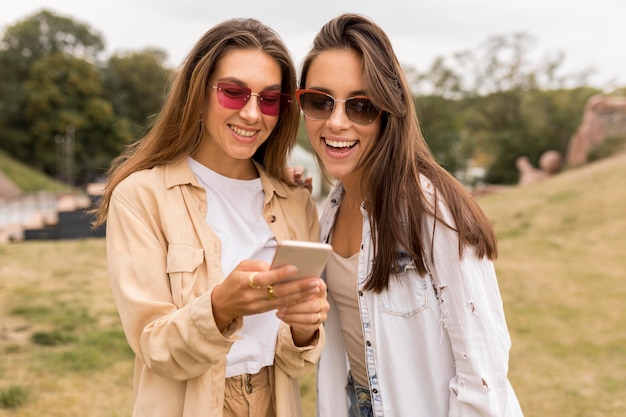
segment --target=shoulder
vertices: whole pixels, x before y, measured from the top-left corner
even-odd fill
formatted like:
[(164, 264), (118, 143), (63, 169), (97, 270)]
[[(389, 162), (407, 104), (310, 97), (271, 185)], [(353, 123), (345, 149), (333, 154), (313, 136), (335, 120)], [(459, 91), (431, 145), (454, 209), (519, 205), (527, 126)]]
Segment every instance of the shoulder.
[(177, 186), (187, 184), (195, 184), (195, 177), (188, 164), (186, 158), (180, 158), (176, 160), (150, 168), (137, 171), (131, 174), (119, 183), (113, 193), (121, 193), (130, 192), (137, 193), (143, 190), (155, 193), (161, 192), (165, 193), (169, 190)]
[(274, 194), (279, 197), (279, 201), (284, 200), (301, 204), (307, 204), (312, 203), (312, 197), (310, 192), (305, 187), (289, 184), (279, 179), (269, 175), (261, 165), (255, 162), (264, 189), (266, 193)]
[(432, 210), (439, 210), (441, 205), (446, 205), (446, 202), (442, 198), (441, 194), (430, 178), (420, 173), (419, 180), (419, 184), (421, 193), (428, 208)]
[(436, 219), (454, 228), (455, 222), (450, 207), (443, 194), (435, 185), (430, 178), (420, 173), (420, 187), (421, 193), (424, 199), (424, 204), (429, 218), (433, 221)]
[(136, 193), (149, 190), (155, 190), (163, 187), (164, 183), (164, 166), (159, 166), (153, 168), (137, 171), (131, 174), (120, 182), (113, 191), (113, 194), (118, 196), (123, 194)]

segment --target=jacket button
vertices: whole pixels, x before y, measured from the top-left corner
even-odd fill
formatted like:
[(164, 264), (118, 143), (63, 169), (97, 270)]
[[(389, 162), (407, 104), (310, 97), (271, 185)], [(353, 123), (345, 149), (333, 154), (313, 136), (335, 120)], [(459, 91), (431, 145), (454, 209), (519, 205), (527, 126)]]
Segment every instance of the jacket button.
[(272, 223), (276, 222), (276, 217), (275, 215), (271, 215), (269, 218), (270, 222)]

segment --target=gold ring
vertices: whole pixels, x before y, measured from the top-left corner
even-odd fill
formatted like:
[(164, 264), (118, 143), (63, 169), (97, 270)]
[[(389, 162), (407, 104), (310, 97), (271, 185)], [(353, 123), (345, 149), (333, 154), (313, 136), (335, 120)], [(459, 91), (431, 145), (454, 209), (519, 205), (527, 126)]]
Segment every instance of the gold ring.
[(269, 299), (274, 299), (275, 297), (275, 296), (272, 284), (267, 286), (267, 291)]
[(322, 320), (320, 312), (317, 313), (318, 319), (318, 321), (314, 324), (317, 325), (321, 324)]
[(318, 298), (318, 303), (319, 301), (320, 308), (318, 312), (318, 314), (322, 312), (323, 308), (323, 304), (321, 300), (321, 299)]
[(253, 272), (249, 275), (248, 280), (248, 286), (253, 289), (261, 289), (262, 287), (258, 285), (254, 284), (254, 278), (257, 273), (258, 272)]

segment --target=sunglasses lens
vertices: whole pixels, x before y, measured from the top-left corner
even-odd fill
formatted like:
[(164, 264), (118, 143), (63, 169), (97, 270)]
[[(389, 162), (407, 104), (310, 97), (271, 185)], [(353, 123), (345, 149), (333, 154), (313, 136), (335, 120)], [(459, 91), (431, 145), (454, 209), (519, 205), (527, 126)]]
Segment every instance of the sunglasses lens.
[[(336, 100), (331, 96), (325, 93), (309, 90), (301, 90), (298, 97), (302, 111), (307, 118), (315, 120), (324, 120), (329, 119), (335, 107)], [(368, 97), (362, 97), (355, 97), (349, 98), (344, 102), (345, 106), (345, 113), (348, 119), (355, 123), (362, 125), (368, 125), (375, 121), (382, 112), (376, 107)]]
[(328, 119), (330, 116), (334, 108), (334, 99), (329, 95), (319, 92), (305, 92), (299, 96), (301, 108), (305, 115), (311, 119), (320, 120)]
[[(235, 109), (242, 109), (246, 104), (252, 93), (249, 88), (234, 84), (222, 83), (217, 83), (217, 95), (219, 104), (224, 108)], [(269, 91), (264, 91), (258, 94), (260, 112), (266, 115), (278, 116), (284, 113), (287, 109), (291, 100), (290, 96), (279, 92)]]
[(245, 87), (232, 84), (218, 83), (217, 88), (217, 95), (219, 104), (223, 107), (231, 109), (240, 109), (244, 107), (251, 93), (251, 90)]
[(356, 97), (348, 99), (345, 103), (345, 109), (347, 117), (355, 123), (364, 125), (369, 124), (376, 120), (380, 114), (380, 110), (374, 106), (370, 99), (365, 97)]
[(277, 116), (283, 114), (287, 109), (291, 100), (290, 96), (286, 94), (278, 92), (267, 91), (259, 93), (260, 101), (260, 109), (262, 113), (268, 115)]

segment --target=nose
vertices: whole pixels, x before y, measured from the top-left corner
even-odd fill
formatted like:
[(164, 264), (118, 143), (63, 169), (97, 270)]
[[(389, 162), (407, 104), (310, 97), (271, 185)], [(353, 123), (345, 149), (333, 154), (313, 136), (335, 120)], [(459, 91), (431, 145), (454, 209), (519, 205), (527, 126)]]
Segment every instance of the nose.
[(329, 127), (335, 130), (339, 130), (347, 128), (350, 126), (351, 122), (347, 116), (345, 110), (345, 101), (339, 100), (335, 100), (333, 109), (329, 117), (326, 122)]
[(240, 111), (241, 117), (247, 120), (252, 121), (256, 121), (260, 119), (262, 115), (260, 108), (260, 97), (258, 93), (251, 93), (250, 96)]

